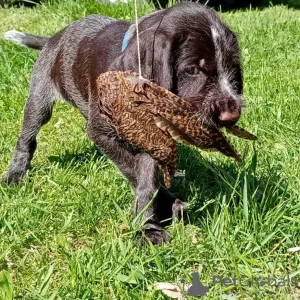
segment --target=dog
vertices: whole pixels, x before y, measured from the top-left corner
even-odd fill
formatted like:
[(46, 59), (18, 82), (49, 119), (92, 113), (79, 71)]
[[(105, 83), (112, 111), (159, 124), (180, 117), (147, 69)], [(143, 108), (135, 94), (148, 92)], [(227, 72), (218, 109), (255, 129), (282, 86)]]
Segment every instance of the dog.
[[(91, 15), (71, 24), (51, 37), (41, 37), (11, 30), (4, 35), (7, 40), (41, 51), (33, 70), (29, 96), (25, 106), (23, 126), (9, 168), (1, 181), (11, 185), (18, 184), (26, 173), (37, 146), (36, 137), (42, 126), (50, 120), (53, 104), (58, 99), (63, 98), (78, 109), (87, 122), (87, 134), (93, 141), (117, 166), (123, 175), (128, 179), (135, 190), (136, 194), (133, 204), (134, 213), (139, 214), (144, 225), (146, 237), (154, 244), (162, 244), (167, 238), (162, 220), (171, 216), (173, 211), (181, 207), (181, 202), (159, 183), (157, 163), (146, 153), (132, 151), (119, 140), (109, 134), (111, 130), (105, 120), (100, 118), (95, 123), (89, 119), (89, 102), (97, 96), (96, 80), (99, 74), (111, 70), (130, 70), (138, 72), (138, 57), (137, 52), (136, 25), (100, 15)], [(235, 124), (240, 117), (243, 100), (243, 84), (238, 41), (236, 36), (220, 19), (214, 10), (197, 3), (188, 2), (148, 14), (138, 20), (140, 57), (142, 75), (196, 105), (200, 114), (217, 123), (220, 127)]]

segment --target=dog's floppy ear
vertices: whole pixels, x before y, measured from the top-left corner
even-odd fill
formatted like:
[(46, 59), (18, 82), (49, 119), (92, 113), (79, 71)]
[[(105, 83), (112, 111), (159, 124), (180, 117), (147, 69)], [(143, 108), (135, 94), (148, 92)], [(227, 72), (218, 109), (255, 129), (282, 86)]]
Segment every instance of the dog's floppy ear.
[[(142, 76), (152, 80), (159, 85), (170, 90), (172, 89), (173, 68), (172, 53), (174, 41), (174, 36), (166, 31), (164, 28), (163, 21), (165, 10), (161, 10), (140, 19), (139, 22), (139, 40), (141, 59), (141, 64)], [(125, 48), (122, 53), (114, 62), (110, 69), (119, 70), (130, 70), (138, 72), (138, 55), (135, 24), (133, 24), (128, 32), (128, 43), (127, 45), (123, 43), (123, 48)]]

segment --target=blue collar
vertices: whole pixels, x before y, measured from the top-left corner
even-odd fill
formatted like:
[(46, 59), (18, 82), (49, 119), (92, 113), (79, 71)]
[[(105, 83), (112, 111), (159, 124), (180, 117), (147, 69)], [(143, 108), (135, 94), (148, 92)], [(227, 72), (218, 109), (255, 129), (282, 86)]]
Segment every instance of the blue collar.
[(135, 24), (132, 24), (126, 32), (123, 38), (122, 43), (122, 48), (121, 52), (125, 52), (124, 51), (128, 45), (129, 41), (133, 35), (135, 31)]

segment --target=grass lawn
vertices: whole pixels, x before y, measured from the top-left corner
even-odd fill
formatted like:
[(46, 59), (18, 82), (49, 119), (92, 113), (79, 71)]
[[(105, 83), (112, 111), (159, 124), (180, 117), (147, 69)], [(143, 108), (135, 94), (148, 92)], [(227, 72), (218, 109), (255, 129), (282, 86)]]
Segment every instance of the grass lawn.
[[(259, 141), (255, 143), (234, 139), (234, 143), (245, 158), (245, 165), (239, 168), (233, 161), (218, 154), (208, 154), (180, 145), (179, 169), (185, 169), (186, 176), (175, 179), (172, 190), (190, 203), (188, 224), (174, 223), (168, 228), (173, 238), (170, 244), (159, 247), (155, 246), (145, 248), (135, 245), (134, 236), (139, 227), (131, 221), (130, 208), (133, 195), (129, 185), (109, 160), (96, 150), (85, 134), (85, 124), (77, 110), (61, 102), (55, 106), (52, 120), (44, 127), (38, 139), (38, 149), (25, 183), (14, 189), (0, 184), (0, 299), (11, 299), (4, 291), (9, 285), (4, 282), (4, 278), (12, 279), (14, 299), (168, 299), (159, 291), (148, 290), (148, 286), (156, 282), (191, 283), (193, 270), (199, 272), (202, 283), (210, 287), (208, 299), (300, 299), (300, 287), (212, 285), (212, 277), (270, 276), (278, 278), (289, 276), (300, 283), (300, 253), (289, 254), (286, 249), (300, 245), (300, 11), (281, 6), (274, 6), (265, 9), (229, 12), (220, 14), (226, 22), (239, 35), (244, 67), (245, 93), (247, 103), (241, 125), (258, 135)], [(22, 112), (28, 90), (32, 68), (38, 52), (0, 40), (0, 176), (6, 171), (22, 122)], [(41, 35), (50, 35), (74, 20), (92, 13), (99, 13), (126, 20), (132, 20), (134, 15), (131, 4), (101, 5), (95, 0), (65, 1), (32, 9), (0, 9), (0, 35), (11, 28)], [(152, 6), (140, 7), (140, 16), (153, 10)], [(127, 231), (121, 230), (126, 225)]]

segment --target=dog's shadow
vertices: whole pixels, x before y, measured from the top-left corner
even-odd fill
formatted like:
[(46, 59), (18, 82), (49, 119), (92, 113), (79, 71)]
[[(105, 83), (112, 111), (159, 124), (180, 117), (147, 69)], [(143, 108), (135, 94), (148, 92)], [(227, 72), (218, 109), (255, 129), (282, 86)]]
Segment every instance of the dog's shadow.
[[(188, 217), (191, 223), (196, 224), (201, 216), (205, 213), (214, 214), (215, 205), (207, 205), (208, 202), (221, 199), (225, 197), (227, 201), (233, 203), (232, 199), (233, 197), (235, 202), (242, 201), (243, 193), (246, 187), (250, 201), (264, 202), (263, 204), (264, 210), (268, 211), (275, 207), (283, 196), (288, 197), (287, 190), (287, 181), (282, 175), (281, 171), (273, 167), (264, 175), (257, 171), (258, 161), (256, 152), (247, 160), (247, 164), (240, 167), (232, 159), (210, 161), (201, 152), (189, 147), (183, 145), (179, 145), (179, 151), (177, 168), (184, 171), (184, 175), (174, 178), (172, 187), (170, 191), (178, 198), (189, 203)], [(91, 161), (99, 161), (99, 159), (109, 159), (94, 145), (92, 145), (84, 151), (79, 153), (75, 153), (67, 151), (61, 155), (55, 156), (51, 156), (47, 159), (53, 163), (64, 169), (70, 167), (79, 168)], [(166, 199), (162, 199), (161, 203), (157, 203), (158, 214), (164, 216), (169, 216), (165, 210), (170, 210), (171, 204)], [(233, 208), (230, 203), (229, 208)], [(210, 154), (213, 155), (221, 155), (219, 154)]]
[(86, 148), (83, 152), (71, 152), (68, 150), (63, 153), (64, 154), (49, 156), (47, 160), (51, 163), (56, 163), (59, 167), (63, 169), (71, 166), (72, 167), (77, 168), (82, 166), (92, 161), (98, 161), (98, 160), (103, 158), (104, 154), (100, 151), (98, 149), (95, 145), (91, 145), (91, 146)]
[[(229, 205), (229, 209), (233, 210), (236, 203), (243, 201), (243, 197), (247, 197), (247, 201), (249, 206), (253, 205), (253, 201), (261, 204), (262, 209), (266, 212), (274, 208), (283, 197), (288, 198), (288, 180), (283, 176), (283, 172), (276, 167), (272, 166), (265, 166), (268, 172), (264, 172), (259, 171), (259, 162), (256, 150), (246, 159), (245, 165), (240, 166), (231, 159), (209, 161), (203, 156), (201, 152), (185, 146), (180, 145), (178, 164), (178, 169), (185, 169), (185, 176), (176, 178), (172, 191), (177, 196), (185, 200), (191, 204), (188, 215), (191, 222), (195, 224), (201, 215), (205, 213), (213, 214), (216, 206), (207, 204), (212, 202), (225, 200)], [(213, 155), (221, 155), (219, 154), (210, 154)]]

